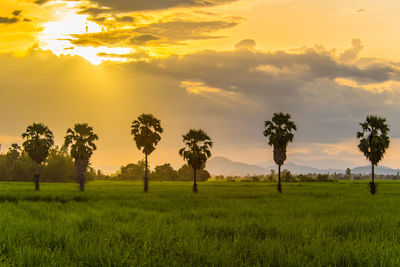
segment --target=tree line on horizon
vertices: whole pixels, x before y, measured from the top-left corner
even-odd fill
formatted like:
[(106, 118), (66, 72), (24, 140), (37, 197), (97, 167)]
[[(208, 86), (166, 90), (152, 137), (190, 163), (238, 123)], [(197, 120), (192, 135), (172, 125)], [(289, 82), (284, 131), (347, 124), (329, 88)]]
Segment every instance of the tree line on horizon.
[[(29, 156), (18, 144), (12, 144), (7, 152), (0, 155), (0, 181), (33, 181), (32, 173), (35, 171), (35, 163)], [(77, 181), (77, 174), (73, 159), (69, 153), (62, 147), (55, 146), (51, 148), (45, 164), (40, 165), (40, 180), (46, 182), (73, 182)], [(136, 163), (130, 163), (122, 166), (112, 174), (105, 174), (100, 170), (96, 170), (90, 164), (85, 175), (87, 181), (100, 180), (129, 181), (136, 181), (143, 180), (145, 172), (145, 164), (144, 160), (140, 160)], [(176, 169), (169, 163), (165, 163), (149, 169), (149, 181), (191, 181), (193, 178), (193, 170), (189, 165), (185, 164)], [(208, 171), (201, 169), (198, 175), (199, 181), (205, 181), (211, 177)]]
[[(66, 162), (75, 166), (75, 171), (71, 171), (71, 175), (76, 175), (80, 190), (84, 191), (87, 175), (95, 171), (90, 166), (90, 159), (97, 147), (95, 143), (99, 137), (93, 132), (93, 128), (86, 123), (79, 123), (68, 129), (61, 149), (54, 149), (54, 135), (47, 126), (41, 123), (34, 123), (27, 127), (26, 131), (21, 135), (24, 140), (22, 145), (23, 149), (16, 144), (12, 144), (6, 156), (6, 161), (15, 169), (17, 159), (27, 160), (30, 158), (34, 172), (35, 191), (40, 189), (40, 171), (49, 156), (64, 156)], [(377, 116), (367, 116), (366, 120), (360, 124), (362, 130), (356, 133), (360, 141), (358, 148), (371, 163), (371, 181), (369, 185), (371, 194), (376, 194), (374, 168), (383, 157), (390, 143), (390, 139), (388, 135), (390, 131), (385, 119)], [(182, 136), (184, 145), (178, 152), (187, 163), (181, 169), (191, 166), (193, 177), (193, 192), (198, 193), (197, 181), (207, 176), (204, 169), (207, 161), (211, 156), (212, 140), (203, 129), (191, 129)], [(268, 144), (273, 147), (273, 158), (278, 167), (278, 180), (277, 191), (282, 194), (281, 173), (281, 167), (287, 158), (286, 152), (288, 144), (293, 141), (297, 126), (291, 119), (291, 115), (280, 112), (274, 114), (271, 120), (265, 121), (263, 134), (268, 140)], [(140, 163), (144, 168), (144, 192), (148, 192), (149, 171), (148, 157), (155, 149), (161, 138), (163, 131), (160, 120), (151, 114), (141, 114), (131, 125), (131, 134), (137, 147), (145, 155), (144, 162)], [(153, 175), (171, 173), (173, 169), (170, 165), (156, 166)], [(121, 173), (135, 167), (134, 165), (121, 167)]]
[[(358, 181), (372, 179), (370, 174), (357, 173), (353, 174), (353, 173), (346, 174), (333, 172), (334, 173), (303, 173), (299, 174), (293, 173), (287, 169), (283, 169), (281, 172), (281, 182), (327, 182), (350, 181)], [(269, 174), (257, 174), (249, 175), (251, 174), (243, 175), (215, 175), (214, 178), (216, 180), (223, 180), (229, 182), (273, 182), (278, 181), (278, 176), (277, 172), (273, 169), (271, 169)], [(394, 174), (375, 174), (375, 178), (382, 180), (400, 180), (400, 172)]]
[[(24, 160), (29, 162), (27, 168), (18, 169), (20, 171), (33, 170), (34, 176), (35, 190), (40, 190), (40, 172), (49, 156), (61, 156), (67, 165), (73, 163), (75, 170), (71, 172), (76, 175), (80, 190), (83, 191), (86, 183), (86, 175), (88, 171), (94, 171), (90, 166), (90, 159), (97, 147), (95, 143), (99, 137), (94, 133), (93, 128), (86, 123), (76, 123), (73, 128), (68, 128), (64, 141), (64, 146), (60, 149), (54, 148), (54, 137), (52, 131), (45, 125), (41, 123), (34, 123), (27, 127), (26, 131), (21, 135), (24, 141), (21, 148), (18, 144), (12, 144), (2, 163), (10, 163), (14, 174), (21, 174), (16, 172), (17, 160)], [(155, 170), (152, 174), (153, 178), (165, 174), (173, 174), (171, 179), (184, 180), (187, 176), (188, 170), (187, 166), (191, 166), (193, 173), (193, 192), (198, 192), (197, 184), (197, 180), (206, 181), (210, 176), (208, 172), (204, 170), (207, 159), (211, 157), (211, 149), (213, 145), (210, 137), (201, 129), (190, 129), (183, 137), (184, 146), (178, 152), (188, 164), (177, 171), (174, 177), (175, 171), (170, 165), (165, 165), (157, 166)], [(149, 168), (148, 157), (155, 149), (161, 138), (162, 129), (160, 120), (155, 117), (151, 114), (141, 114), (131, 125), (131, 134), (138, 149), (143, 152), (145, 157), (144, 162), (144, 192), (148, 192)], [(129, 171), (130, 167), (136, 166), (132, 164), (121, 168), (120, 176)], [(2, 162), (0, 156), (0, 172)]]

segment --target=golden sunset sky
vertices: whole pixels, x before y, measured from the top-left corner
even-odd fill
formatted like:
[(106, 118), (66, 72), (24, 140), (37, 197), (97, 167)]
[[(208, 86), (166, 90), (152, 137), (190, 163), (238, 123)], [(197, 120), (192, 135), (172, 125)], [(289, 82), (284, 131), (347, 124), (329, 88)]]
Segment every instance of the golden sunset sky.
[(262, 134), (264, 120), (270, 119), (275, 111), (290, 112), (298, 127), (294, 143), (289, 145), (288, 161), (320, 168), (345, 168), (368, 164), (357, 148), (356, 132), (367, 115), (378, 115), (387, 118), (391, 131), (392, 143), (381, 165), (400, 169), (400, 105), (400, 36), (396, 33), (400, 22), (400, 5), (398, 1), (290, 0), (103, 0), (77, 1), (47, 0), (1, 0), (0, 5), (0, 141), (4, 153), (12, 142), (21, 143), (20, 135), (31, 122), (44, 122), (55, 133), (56, 143), (61, 146), (67, 128), (78, 122), (88, 122), (100, 137), (98, 149), (93, 158), (93, 166), (108, 172), (114, 171), (122, 165), (142, 159), (130, 135), (130, 123), (141, 113), (152, 113), (161, 119), (165, 132), (157, 149), (150, 157), (150, 166), (171, 162), (175, 167), (183, 163), (177, 152), (182, 145), (181, 135), (191, 128), (203, 128), (212, 138), (215, 143), (212, 155), (252, 164), (272, 161), (272, 152)]

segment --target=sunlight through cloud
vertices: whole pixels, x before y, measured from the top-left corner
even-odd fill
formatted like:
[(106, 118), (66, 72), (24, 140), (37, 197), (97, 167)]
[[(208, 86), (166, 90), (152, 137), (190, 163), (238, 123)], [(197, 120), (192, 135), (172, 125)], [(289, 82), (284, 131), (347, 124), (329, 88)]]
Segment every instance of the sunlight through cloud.
[(78, 46), (71, 43), (72, 35), (77, 34), (97, 33), (102, 32), (102, 27), (96, 23), (88, 20), (89, 15), (77, 14), (77, 3), (73, 2), (60, 6), (55, 4), (56, 9), (57, 7), (56, 16), (57, 20), (49, 22), (43, 23), (43, 30), (39, 35), (39, 48), (45, 50), (50, 50), (58, 56), (63, 55), (75, 55), (80, 56), (91, 62), (92, 64), (97, 65), (105, 61), (110, 61), (125, 62), (127, 59), (123, 57), (115, 57), (99, 56), (99, 54), (105, 54), (124, 55), (132, 52), (132, 48), (116, 47), (111, 48), (104, 46), (95, 47), (87, 46)]

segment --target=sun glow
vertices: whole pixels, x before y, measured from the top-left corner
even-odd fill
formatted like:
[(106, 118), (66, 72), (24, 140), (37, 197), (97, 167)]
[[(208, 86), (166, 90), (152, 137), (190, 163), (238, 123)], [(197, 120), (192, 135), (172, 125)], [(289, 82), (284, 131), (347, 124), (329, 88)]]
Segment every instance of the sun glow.
[(50, 50), (58, 56), (63, 55), (75, 55), (80, 56), (91, 62), (92, 64), (97, 65), (105, 61), (112, 61), (123, 62), (127, 60), (126, 58), (112, 56), (108, 57), (107, 54), (116, 55), (123, 55), (132, 53), (132, 48), (97, 46), (99, 47), (89, 46), (77, 46), (70, 42), (74, 39), (73, 35), (89, 33), (98, 33), (103, 31), (102, 27), (94, 22), (88, 20), (89, 15), (76, 14), (76, 5), (72, 2), (57, 9), (55, 14), (56, 20), (42, 24), (43, 30), (39, 35), (39, 47), (44, 50)]

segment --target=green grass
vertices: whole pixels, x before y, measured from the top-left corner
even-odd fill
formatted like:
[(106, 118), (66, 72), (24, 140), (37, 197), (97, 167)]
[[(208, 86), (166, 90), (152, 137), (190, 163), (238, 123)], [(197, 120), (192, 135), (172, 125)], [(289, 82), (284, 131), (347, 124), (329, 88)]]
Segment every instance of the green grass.
[(80, 193), (76, 184), (41, 184), (41, 192), (35, 192), (33, 183), (11, 183), (1, 182), (0, 190), (0, 266), (136, 266), (140, 265), (187, 266), (317, 266), (400, 266), (400, 182), (378, 182), (378, 193), (374, 197), (369, 194), (367, 183), (283, 183), (284, 195), (277, 194), (275, 183), (241, 183), (213, 182), (199, 183), (199, 194), (191, 193), (191, 183), (151, 182), (149, 194), (142, 193), (142, 184), (126, 182), (93, 182), (88, 184), (86, 192)]

